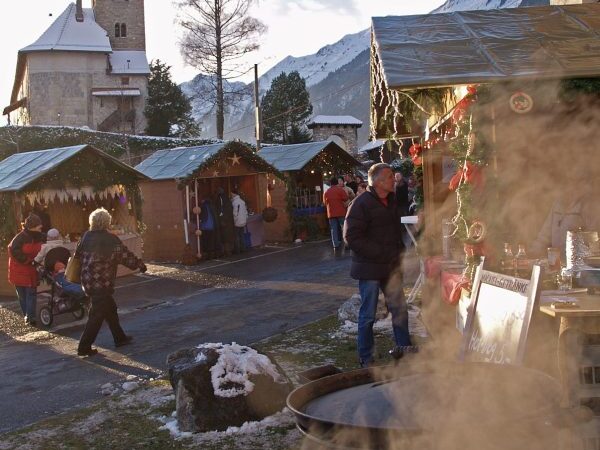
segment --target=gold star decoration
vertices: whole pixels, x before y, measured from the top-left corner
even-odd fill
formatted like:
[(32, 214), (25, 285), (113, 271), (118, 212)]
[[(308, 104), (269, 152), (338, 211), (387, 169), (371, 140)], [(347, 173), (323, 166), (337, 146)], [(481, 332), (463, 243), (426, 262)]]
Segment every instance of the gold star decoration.
[(242, 158), (236, 155), (238, 154), (234, 153), (232, 157), (228, 157), (232, 162), (232, 166), (234, 166), (238, 164), (240, 164), (240, 159)]
[(217, 177), (219, 176), (219, 172), (215, 170), (214, 172), (213, 170), (213, 177)]

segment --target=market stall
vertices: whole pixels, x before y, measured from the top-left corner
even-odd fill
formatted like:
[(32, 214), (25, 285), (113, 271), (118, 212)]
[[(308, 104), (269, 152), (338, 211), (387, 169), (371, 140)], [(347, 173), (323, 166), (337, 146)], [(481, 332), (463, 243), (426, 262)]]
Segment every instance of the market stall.
[(267, 234), (270, 240), (290, 241), (298, 237), (305, 239), (320, 230), (325, 232), (328, 226), (323, 197), (324, 184), (331, 177), (353, 172), (362, 164), (332, 140), (317, 142), (263, 147), (259, 154), (263, 159), (285, 175), (285, 182), (273, 180), (269, 185), (269, 205), (281, 212), (275, 221), (267, 224)]
[[(89, 228), (88, 216), (96, 208), (105, 207), (113, 217), (112, 231), (124, 241), (126, 245), (141, 258), (142, 252), (142, 241), (139, 234), (141, 223), (141, 200), (138, 184), (145, 176), (122, 162), (89, 145), (74, 146), (15, 154), (0, 162), (0, 215), (1, 219), (0, 234), (3, 244), (1, 261), (4, 266), (8, 258), (5, 251), (6, 246), (20, 227), (22, 220), (32, 211), (42, 218), (46, 232), (49, 227), (58, 229), (64, 238), (66, 248), (73, 249), (81, 235)], [(6, 277), (1, 277), (0, 293), (11, 294), (15, 291), (6, 281)], [(121, 269), (120, 274), (131, 273)]]
[(151, 179), (141, 184), (144, 201), (143, 208), (147, 226), (145, 237), (145, 252), (147, 258), (156, 260), (179, 261), (186, 255), (190, 264), (202, 257), (202, 201), (210, 201), (213, 208), (220, 189), (228, 197), (235, 188), (245, 201), (249, 212), (247, 227), (251, 246), (263, 245), (265, 236), (262, 212), (267, 205), (267, 184), (277, 176), (277, 170), (255, 154), (251, 147), (239, 142), (222, 142), (203, 146), (158, 150), (135, 168)]
[[(597, 251), (600, 214), (596, 199), (600, 193), (600, 155), (597, 150), (600, 130), (593, 125), (600, 116), (600, 8), (593, 4), (457, 12), (437, 15), (374, 18), (372, 29), (371, 80), (371, 138), (400, 140), (410, 133), (421, 135), (408, 151), (416, 168), (422, 230), (419, 247), (426, 260), (424, 273), (437, 283), (446, 303), (435, 309), (434, 316), (457, 310), (463, 319), (457, 326), (463, 332), (473, 308), (472, 288), (478, 264), (484, 256), (486, 269), (514, 280), (529, 279), (535, 262), (544, 269), (540, 281), (542, 301), (550, 305), (553, 292), (572, 293), (557, 284), (561, 261), (576, 283), (598, 284), (597, 271), (581, 260)], [(441, 305), (435, 297), (424, 299), (429, 305)]]

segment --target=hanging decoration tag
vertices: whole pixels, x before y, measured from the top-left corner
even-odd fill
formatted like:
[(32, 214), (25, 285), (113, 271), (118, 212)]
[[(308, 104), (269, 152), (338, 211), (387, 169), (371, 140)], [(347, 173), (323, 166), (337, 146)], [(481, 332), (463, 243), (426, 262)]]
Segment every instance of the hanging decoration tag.
[(522, 91), (518, 91), (513, 94), (510, 98), (509, 103), (511, 110), (517, 113), (522, 114), (528, 113), (533, 107), (534, 102), (531, 96)]

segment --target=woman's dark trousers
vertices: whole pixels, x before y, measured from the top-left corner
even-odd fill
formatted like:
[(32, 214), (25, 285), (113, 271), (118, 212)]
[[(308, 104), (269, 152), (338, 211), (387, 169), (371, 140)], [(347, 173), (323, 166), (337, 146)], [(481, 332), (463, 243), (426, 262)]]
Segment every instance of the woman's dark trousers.
[(99, 296), (91, 297), (91, 307), (89, 313), (89, 317), (79, 343), (78, 351), (86, 351), (90, 349), (95, 340), (104, 320), (108, 323), (115, 344), (122, 342), (127, 338), (120, 324), (117, 312), (117, 306), (111, 294), (105, 296)]

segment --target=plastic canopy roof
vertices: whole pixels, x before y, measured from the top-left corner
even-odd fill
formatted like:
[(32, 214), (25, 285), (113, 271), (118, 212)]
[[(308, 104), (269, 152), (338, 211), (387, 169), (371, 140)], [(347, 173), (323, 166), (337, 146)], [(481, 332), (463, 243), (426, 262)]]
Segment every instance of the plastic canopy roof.
[(160, 150), (156, 152), (135, 167), (136, 169), (143, 173), (153, 180), (179, 179), (187, 178), (192, 175), (207, 160), (222, 150), (228, 143), (219, 143), (194, 147), (181, 147), (170, 149)]
[(136, 173), (141, 179), (145, 178), (144, 175), (113, 157), (89, 145), (75, 146), (14, 154), (0, 162), (0, 192), (20, 191), (39, 178), (55, 169), (77, 154), (85, 150), (93, 151), (103, 158), (109, 160), (113, 163), (128, 171)]
[(568, 78), (600, 76), (600, 4), (589, 4), (467, 11), (438, 14), (390, 17), (373, 17), (372, 22), (373, 41), (379, 61), (382, 65), (387, 89), (409, 89), (458, 85), (524, 78)]
[(310, 161), (329, 146), (333, 146), (349, 158), (358, 166), (361, 164), (334, 142), (330, 140), (326, 141), (312, 142), (298, 144), (284, 145), (265, 147), (258, 153), (265, 161), (272, 165), (281, 172), (302, 170)]

